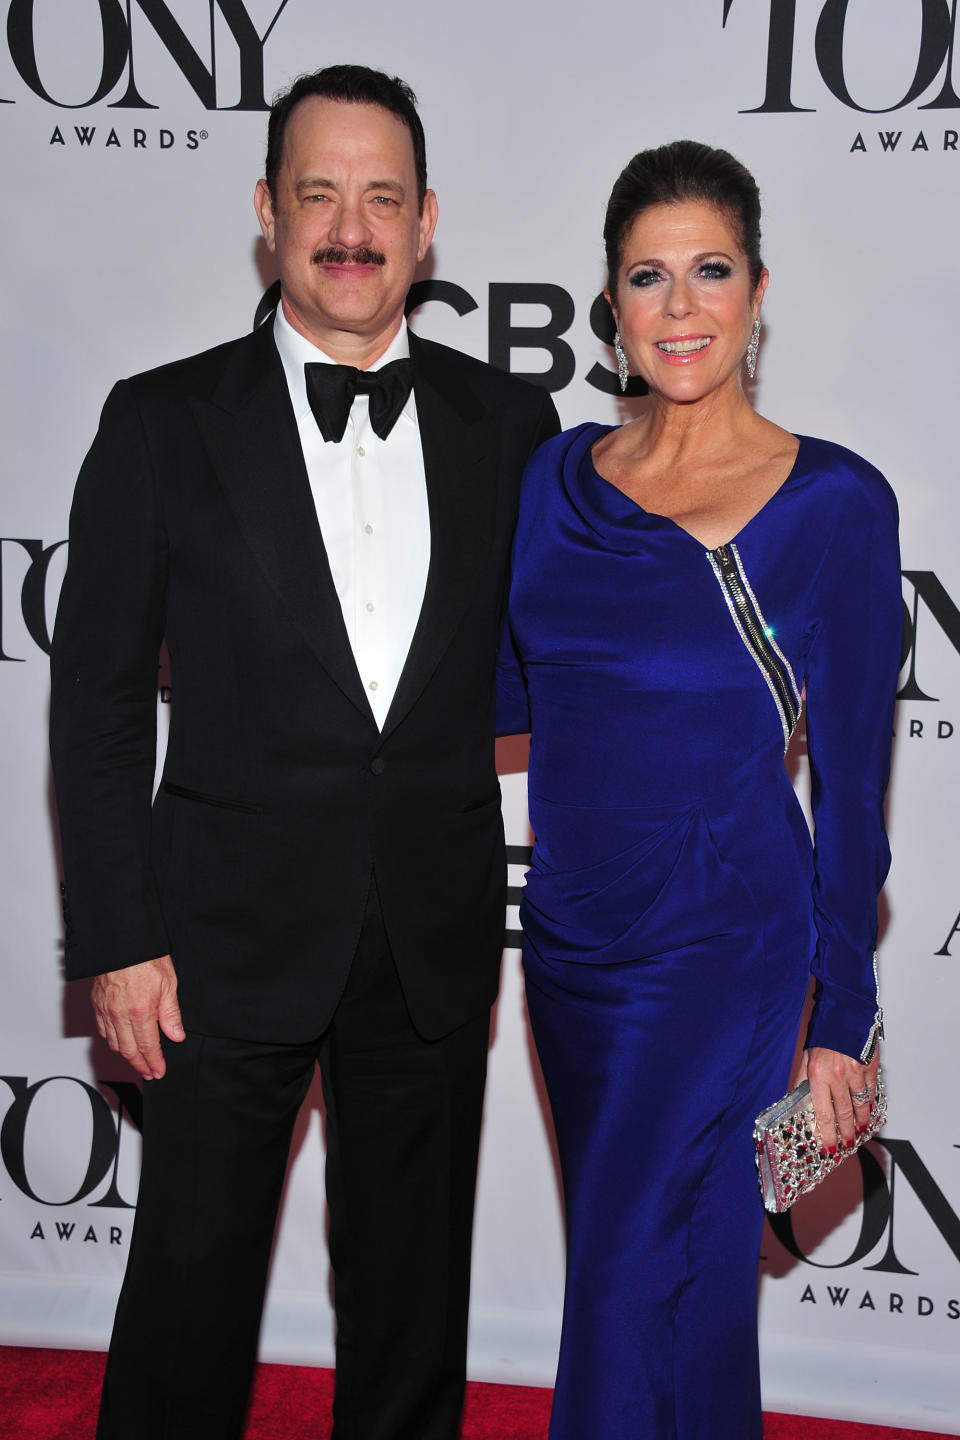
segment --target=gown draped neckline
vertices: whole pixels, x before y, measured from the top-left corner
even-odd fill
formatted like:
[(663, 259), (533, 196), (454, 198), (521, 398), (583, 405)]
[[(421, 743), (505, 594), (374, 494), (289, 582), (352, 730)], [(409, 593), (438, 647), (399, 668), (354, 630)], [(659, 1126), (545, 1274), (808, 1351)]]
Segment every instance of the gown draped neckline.
[[(565, 469), (568, 492), (575, 501), (579, 490), (577, 509), (600, 532), (623, 534), (623, 527), (665, 527), (667, 531), (676, 532), (686, 541), (704, 553), (711, 553), (720, 547), (709, 547), (684, 526), (671, 517), (646, 509), (598, 470), (593, 459), (593, 447), (599, 439), (621, 427), (615, 425), (587, 424), (580, 442), (570, 447)], [(807, 444), (807, 436), (793, 435), (798, 442), (798, 449), (787, 475), (776, 489), (733, 535), (719, 544), (727, 546), (740, 543), (742, 538), (798, 479), (804, 470), (802, 461)]]

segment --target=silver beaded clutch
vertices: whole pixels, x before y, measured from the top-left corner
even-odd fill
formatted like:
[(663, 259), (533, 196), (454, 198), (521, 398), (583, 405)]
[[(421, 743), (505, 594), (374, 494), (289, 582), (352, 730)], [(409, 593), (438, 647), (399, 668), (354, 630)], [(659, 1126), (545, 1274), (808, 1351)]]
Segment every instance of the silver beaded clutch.
[(803, 1083), (757, 1116), (754, 1133), (756, 1163), (760, 1188), (765, 1209), (775, 1214), (787, 1210), (801, 1195), (810, 1191), (880, 1129), (886, 1121), (888, 1101), (879, 1073), (867, 1127), (849, 1147), (841, 1143), (835, 1153), (830, 1154), (823, 1142), (817, 1124), (808, 1081)]

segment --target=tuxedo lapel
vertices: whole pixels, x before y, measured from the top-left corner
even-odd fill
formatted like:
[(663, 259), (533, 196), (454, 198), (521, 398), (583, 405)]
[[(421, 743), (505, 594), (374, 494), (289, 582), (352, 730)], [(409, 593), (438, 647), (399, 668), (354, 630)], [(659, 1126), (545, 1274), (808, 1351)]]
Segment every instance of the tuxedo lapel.
[(218, 478), (241, 532), (272, 587), (285, 603), (311, 649), (340, 688), (367, 719), (373, 719), (353, 657), (322, 538), (283, 370), (268, 322), (252, 335), (238, 342), (211, 400), (194, 399), (192, 408)]
[(414, 636), (383, 731), (385, 737), (415, 703), (455, 632), (487, 556), (493, 528), (498, 450), (497, 412), (489, 412), (467, 384), (459, 385), (455, 368), (451, 373), (449, 351), (437, 352), (410, 333), (410, 348), (418, 422), (423, 455), (431, 530), (431, 553), (424, 599)]

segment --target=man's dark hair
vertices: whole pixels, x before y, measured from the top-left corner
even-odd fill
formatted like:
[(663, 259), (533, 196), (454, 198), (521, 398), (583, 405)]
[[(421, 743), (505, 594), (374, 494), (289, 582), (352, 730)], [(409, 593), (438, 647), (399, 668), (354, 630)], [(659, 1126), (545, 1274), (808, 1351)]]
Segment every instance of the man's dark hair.
[(300, 101), (315, 96), (343, 103), (354, 103), (380, 106), (398, 117), (411, 132), (418, 189), (418, 208), (422, 211), (427, 185), (426, 153), (424, 132), (416, 107), (416, 97), (411, 87), (398, 77), (390, 77), (384, 72), (360, 65), (339, 64), (327, 67), (299, 77), (284, 91), (275, 96), (270, 112), (268, 124), (265, 178), (272, 198), (276, 199), (276, 187), (287, 123), (292, 112)]
[(746, 257), (753, 286), (758, 284), (763, 267), (760, 251), (760, 199), (757, 184), (746, 168), (727, 151), (685, 139), (647, 150), (635, 155), (619, 176), (609, 197), (604, 232), (610, 291), (614, 295), (627, 233), (636, 218), (650, 206), (696, 201), (706, 202), (722, 212), (728, 219)]

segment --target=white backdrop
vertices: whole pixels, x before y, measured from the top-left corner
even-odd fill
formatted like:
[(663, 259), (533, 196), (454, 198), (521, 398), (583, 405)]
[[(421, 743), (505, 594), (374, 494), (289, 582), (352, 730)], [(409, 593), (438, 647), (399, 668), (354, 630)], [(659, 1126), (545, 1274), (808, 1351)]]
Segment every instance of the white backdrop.
[[(46, 752), (47, 634), (55, 609), (72, 484), (112, 380), (248, 330), (270, 271), (250, 206), (266, 135), (262, 101), (303, 69), (350, 59), (405, 76), (419, 93), (442, 220), (422, 277), (463, 288), (458, 308), (435, 298), (413, 316), (418, 331), (522, 372), (546, 371), (565, 424), (630, 413), (587, 377), (613, 359), (589, 321), (603, 278), (601, 225), (609, 185), (634, 150), (685, 135), (728, 147), (756, 173), (765, 199), (764, 250), (771, 272), (755, 400), (764, 413), (792, 429), (826, 436), (862, 452), (887, 473), (901, 501), (907, 641), (890, 810), (894, 862), (881, 955), (891, 1113), (885, 1139), (765, 1241), (761, 1291), (765, 1405), (960, 1433), (960, 1147), (954, 1059), (960, 941), (956, 784), (960, 766), (960, 582), (956, 553), (957, 254), (960, 100), (949, 79), (957, 6), (941, 0), (611, 0), (602, 8), (503, 0), (457, 9), (435, 0), (333, 7), (303, 0), (5, 0), (6, 35), (0, 40), (0, 131), (6, 199), (4, 232), (3, 483), (0, 495), (0, 928), (5, 986), (0, 1021), (0, 1342), (103, 1347), (126, 1253), (137, 1177), (136, 1091), (121, 1063), (91, 1038), (85, 987), (61, 987), (57, 856)], [(492, 1052), (477, 1215), (470, 1363), (474, 1378), (550, 1383), (559, 1328), (563, 1256), (557, 1179), (525, 1021), (516, 949), (508, 947)], [(330, 1363), (332, 1342), (322, 1205), (320, 1110), (315, 1091), (297, 1134), (261, 1346), (264, 1358)], [(502, 746), (505, 818), (519, 887), (527, 843), (522, 742)]]

